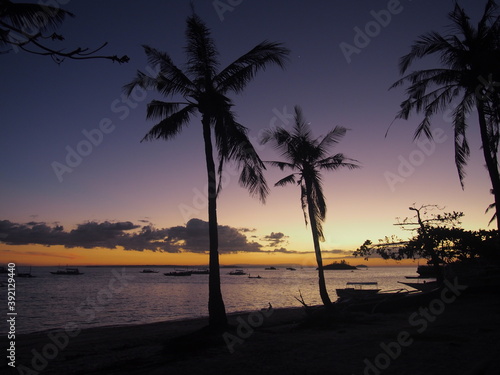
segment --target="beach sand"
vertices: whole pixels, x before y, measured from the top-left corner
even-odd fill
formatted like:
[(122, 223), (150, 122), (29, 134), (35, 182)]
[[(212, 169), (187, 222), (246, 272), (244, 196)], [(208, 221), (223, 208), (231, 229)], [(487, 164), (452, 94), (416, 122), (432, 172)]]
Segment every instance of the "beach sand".
[[(325, 318), (318, 308), (314, 314), (306, 314), (304, 308), (277, 309), (229, 315), (233, 328), (222, 336), (210, 335), (201, 329), (207, 325), (207, 319), (199, 319), (131, 326), (93, 328), (84, 330), (71, 337), (52, 331), (16, 336), (16, 368), (12, 374), (97, 374), (101, 375), (122, 374), (303, 374), (396, 374), (400, 375), (439, 374), (500, 375), (500, 293), (496, 290), (483, 291), (463, 291), (454, 301), (448, 294), (445, 302), (433, 300), (419, 307), (427, 309), (427, 313), (415, 306), (394, 313), (351, 313)], [(59, 350), (54, 343), (54, 337), (59, 337)]]

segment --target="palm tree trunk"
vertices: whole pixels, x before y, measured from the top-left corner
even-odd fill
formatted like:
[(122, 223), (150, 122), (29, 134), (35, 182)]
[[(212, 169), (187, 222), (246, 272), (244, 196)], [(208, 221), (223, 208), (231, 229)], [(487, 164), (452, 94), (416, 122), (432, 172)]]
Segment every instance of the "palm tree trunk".
[(309, 217), (313, 240), (314, 247), (318, 269), (318, 274), (319, 290), (321, 299), (324, 306), (329, 307), (332, 305), (326, 286), (321, 252), (318, 233), (317, 230), (317, 224), (313, 209), (313, 205), (312, 198), (309, 193), (311, 191), (310, 186), (306, 187), (307, 191), (308, 211)]
[(497, 228), (500, 232), (500, 177), (498, 169), (498, 164), (496, 156), (491, 148), (490, 140), (489, 140), (486, 117), (484, 107), (484, 103), (478, 99), (477, 103), (477, 107), (479, 119), (480, 130), (483, 152), (486, 164), (492, 185), (493, 193), (495, 202), (495, 206), (497, 223)]
[(227, 326), (227, 319), (224, 302), (222, 296), (221, 290), (218, 245), (217, 201), (216, 182), (216, 173), (215, 164), (213, 158), (213, 153), (211, 136), (210, 121), (205, 115), (202, 120), (206, 162), (207, 166), (208, 184), (208, 206), (209, 228), (209, 299), (208, 303), (209, 317), (209, 324), (211, 328), (219, 329)]

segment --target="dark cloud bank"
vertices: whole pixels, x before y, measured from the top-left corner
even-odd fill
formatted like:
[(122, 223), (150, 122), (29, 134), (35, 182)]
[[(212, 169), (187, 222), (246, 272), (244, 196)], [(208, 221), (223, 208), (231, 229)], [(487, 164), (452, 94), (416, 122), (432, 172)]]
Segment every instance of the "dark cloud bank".
[[(177, 226), (169, 228), (157, 229), (151, 224), (140, 226), (129, 221), (119, 222), (89, 222), (77, 225), (77, 228), (70, 231), (65, 231), (63, 226), (57, 225), (50, 226), (43, 222), (30, 222), (23, 224), (15, 223), (8, 220), (0, 220), (0, 242), (11, 245), (23, 245), (34, 244), (48, 246), (61, 245), (67, 248), (94, 248), (98, 247), (112, 249), (122, 247), (126, 250), (141, 251), (147, 250), (174, 253), (184, 252), (203, 253), (207, 252), (209, 247), (208, 228), (208, 222), (198, 219), (191, 219), (183, 226)], [(248, 239), (244, 233), (252, 232), (253, 230), (246, 228), (236, 228), (224, 225), (219, 225), (219, 252), (224, 253), (249, 252), (272, 253), (300, 253), (295, 251), (280, 247), (273, 250), (263, 250), (264, 247), (273, 247), (283, 244), (289, 238), (280, 232), (274, 232), (260, 239), (261, 243)], [(147, 222), (141, 219), (142, 223)]]

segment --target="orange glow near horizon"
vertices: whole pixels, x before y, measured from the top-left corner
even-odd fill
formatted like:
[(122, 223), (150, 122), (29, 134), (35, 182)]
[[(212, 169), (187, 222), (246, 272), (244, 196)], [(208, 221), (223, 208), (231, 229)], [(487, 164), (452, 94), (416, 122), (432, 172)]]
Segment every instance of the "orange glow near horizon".
[[(0, 264), (6, 264), (12, 262), (19, 266), (51, 266), (70, 265), (75, 266), (98, 265), (179, 265), (192, 266), (208, 264), (208, 255), (192, 253), (167, 253), (147, 251), (129, 251), (121, 249), (111, 249), (95, 248), (91, 249), (77, 248), (68, 249), (61, 246), (22, 245), (14, 246), (0, 245)], [(276, 265), (287, 264), (308, 267), (316, 265), (315, 255), (311, 253), (278, 254), (274, 253), (263, 254), (259, 253), (236, 253), (234, 254), (221, 254), (220, 259), (221, 265), (236, 265), (240, 264), (257, 265)], [(353, 265), (364, 264), (370, 266), (409, 266), (417, 264), (412, 260), (406, 260), (401, 262), (387, 261), (380, 258), (372, 258), (367, 261), (361, 258), (347, 258), (334, 259), (338, 261), (343, 259)], [(325, 257), (324, 264), (332, 263), (332, 259)]]

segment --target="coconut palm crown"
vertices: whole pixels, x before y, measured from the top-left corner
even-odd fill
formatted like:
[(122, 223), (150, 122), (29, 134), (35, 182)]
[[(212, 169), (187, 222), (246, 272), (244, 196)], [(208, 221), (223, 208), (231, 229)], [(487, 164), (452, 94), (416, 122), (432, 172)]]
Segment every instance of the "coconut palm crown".
[[(166, 97), (181, 97), (180, 101), (169, 101), (153, 100), (147, 105), (147, 119), (160, 120), (145, 136), (143, 140), (172, 139), (188, 125), (196, 114), (200, 114), (203, 134), (208, 180), (209, 258), (210, 271), (209, 282), (209, 321), (211, 327), (224, 327), (227, 322), (220, 286), (216, 200), (221, 187), (221, 174), (225, 163), (231, 161), (237, 163), (241, 170), (239, 183), (253, 195), (264, 201), (269, 191), (263, 173), (265, 167), (247, 136), (247, 128), (237, 122), (232, 110), (233, 104), (227, 94), (232, 93), (241, 93), (257, 72), (273, 64), (283, 68), (287, 61), (288, 49), (278, 43), (266, 41), (259, 44), (223, 69), (219, 69), (219, 55), (209, 30), (202, 20), (194, 13), (187, 18), (186, 38), (187, 42), (186, 49), (187, 61), (184, 71), (177, 67), (168, 54), (148, 46), (143, 46), (149, 63), (158, 69), (158, 73), (154, 76), (138, 71), (134, 80), (124, 87), (127, 94), (131, 94), (135, 87), (154, 90)], [(215, 141), (219, 166), (215, 166), (212, 136)]]
[(300, 186), (301, 192), (301, 203), (304, 214), (304, 219), (307, 226), (309, 217), (318, 269), (320, 295), (324, 306), (332, 305), (328, 294), (324, 277), (322, 258), (319, 242), (324, 240), (323, 229), (322, 225), (326, 217), (326, 200), (323, 192), (321, 171), (331, 171), (343, 168), (354, 169), (359, 167), (356, 160), (347, 158), (341, 153), (330, 155), (329, 148), (339, 142), (346, 135), (347, 128), (337, 126), (321, 138), (313, 138), (310, 126), (305, 120), (300, 107), (295, 105), (294, 126), (291, 133), (282, 127), (266, 130), (261, 140), (263, 144), (271, 142), (287, 161), (269, 161), (268, 163), (282, 170), (290, 170), (294, 172), (278, 181), (274, 186), (283, 186), (294, 183)]
[[(468, 119), (473, 111), (477, 110), (483, 152), (493, 189), (496, 205), (498, 226), (500, 229), (500, 179), (497, 158), (499, 136), (500, 104), (500, 18), (495, 0), (488, 0), (481, 18), (475, 27), (464, 9), (457, 4), (449, 15), (451, 22), (450, 33), (445, 35), (435, 32), (429, 32), (419, 37), (412, 45), (409, 53), (400, 59), (399, 65), (402, 78), (393, 84), (391, 88), (407, 84), (406, 99), (401, 103), (400, 110), (396, 117), (407, 120), (412, 112), (423, 113), (424, 117), (417, 127), (414, 138), (425, 136), (432, 140), (431, 125), (432, 116), (449, 108), (454, 108), (452, 112), (454, 134), (455, 160), (460, 182), (464, 188), (465, 169), (470, 153), (467, 137)], [(407, 74), (408, 70), (414, 61), (433, 55), (439, 57), (442, 67), (415, 71)]]

